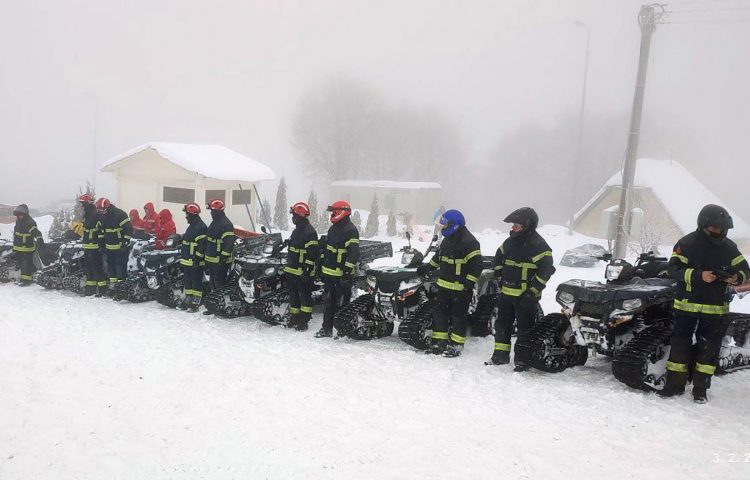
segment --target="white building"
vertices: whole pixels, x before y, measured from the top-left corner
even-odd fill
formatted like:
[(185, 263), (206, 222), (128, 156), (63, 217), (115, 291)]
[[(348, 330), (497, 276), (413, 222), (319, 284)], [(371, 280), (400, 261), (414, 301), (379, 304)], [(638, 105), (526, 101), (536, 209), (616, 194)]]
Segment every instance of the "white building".
[(202, 216), (206, 223), (210, 223), (210, 217), (206, 210), (206, 204), (213, 199), (220, 199), (225, 202), (227, 215), (235, 224), (250, 228), (252, 223), (248, 217), (248, 207), (253, 220), (257, 223), (260, 210), (254, 188), (260, 182), (275, 179), (275, 174), (268, 166), (239, 154), (223, 146), (165, 143), (154, 142), (145, 144), (114, 157), (104, 163), (100, 170), (114, 174), (118, 188), (118, 196), (113, 201), (115, 205), (127, 212), (136, 208), (142, 215), (145, 202), (153, 202), (158, 212), (165, 208), (171, 210), (178, 232), (183, 232), (187, 225), (182, 210), (184, 203), (197, 202), (205, 212)]
[(348, 201), (354, 209), (370, 210), (373, 197), (377, 195), (380, 215), (385, 215), (392, 211), (396, 214), (411, 214), (417, 223), (424, 224), (433, 224), (435, 214), (442, 205), (442, 187), (439, 183), (429, 182), (408, 182), (381, 180), (375, 181), (353, 180), (343, 180), (331, 182), (331, 191), (334, 201), (339, 199)]

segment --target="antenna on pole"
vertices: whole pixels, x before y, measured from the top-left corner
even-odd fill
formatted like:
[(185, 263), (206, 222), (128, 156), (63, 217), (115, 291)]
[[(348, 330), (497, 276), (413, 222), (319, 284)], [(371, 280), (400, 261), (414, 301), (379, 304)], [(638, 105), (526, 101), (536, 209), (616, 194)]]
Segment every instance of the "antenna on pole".
[(630, 211), (632, 188), (634, 181), (639, 142), (646, 78), (650, 51), (651, 39), (657, 24), (666, 15), (663, 4), (648, 4), (641, 7), (638, 17), (641, 32), (640, 53), (635, 92), (632, 109), (625, 160), (622, 172), (622, 188), (617, 220), (616, 234), (613, 254), (615, 258), (622, 258), (626, 255), (631, 219)]

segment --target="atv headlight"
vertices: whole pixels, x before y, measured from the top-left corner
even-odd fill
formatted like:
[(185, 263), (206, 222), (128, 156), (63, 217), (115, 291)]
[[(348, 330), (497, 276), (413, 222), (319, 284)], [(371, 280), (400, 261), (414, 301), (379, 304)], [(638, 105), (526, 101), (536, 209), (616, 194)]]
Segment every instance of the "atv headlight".
[(176, 261), (175, 257), (168, 257), (166, 260), (166, 264), (169, 265), (170, 265)]
[(628, 299), (630, 300), (625, 300), (622, 302), (622, 306), (623, 310), (635, 310), (641, 307), (642, 305), (642, 300), (640, 299)]
[(265, 267), (264, 274), (266, 276), (272, 276), (274, 275), (276, 271), (275, 267), (267, 267), (266, 269)]
[(557, 299), (559, 303), (564, 305), (569, 306), (575, 303), (575, 299), (574, 295), (570, 293), (565, 291), (562, 291), (558, 293)]
[(413, 251), (405, 251), (402, 255), (401, 260), (401, 264), (404, 265), (410, 265), (415, 255)]
[(607, 265), (605, 273), (605, 277), (607, 281), (613, 281), (618, 279), (623, 269), (623, 265)]
[(266, 254), (272, 254), (274, 249), (274, 244), (272, 243), (266, 243), (263, 248), (263, 253)]
[(366, 278), (367, 283), (371, 288), (375, 289), (377, 280), (376, 276), (372, 275), (368, 275)]

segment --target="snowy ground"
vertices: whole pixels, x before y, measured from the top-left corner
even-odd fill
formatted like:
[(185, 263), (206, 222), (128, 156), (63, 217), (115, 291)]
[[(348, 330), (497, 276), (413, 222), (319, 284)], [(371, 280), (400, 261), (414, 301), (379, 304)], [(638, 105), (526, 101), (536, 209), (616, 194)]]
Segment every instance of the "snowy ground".
[[(321, 320), (317, 312), (310, 332), (300, 333), (264, 325), (253, 319), (225, 320), (170, 310), (154, 303), (134, 305), (93, 298), (81, 299), (65, 293), (0, 284), (0, 479), (60, 478), (71, 479), (168, 478), (373, 479), (418, 478), (565, 478), (592, 479), (750, 478), (750, 439), (745, 410), (750, 384), (750, 370), (716, 378), (708, 405), (697, 406), (687, 397), (667, 401), (632, 390), (612, 379), (608, 360), (598, 357), (585, 366), (556, 375), (533, 372), (514, 374), (509, 367), (486, 367), (481, 364), (492, 351), (492, 339), (469, 339), (464, 356), (453, 360), (417, 353), (394, 337), (368, 342), (312, 338)], [(554, 228), (543, 229), (556, 252), (581, 241)], [(556, 282), (575, 277), (599, 278), (603, 269), (558, 269)], [(497, 232), (480, 235), (485, 253), (492, 253), (501, 237)], [(554, 309), (552, 288), (545, 296), (545, 310)]]

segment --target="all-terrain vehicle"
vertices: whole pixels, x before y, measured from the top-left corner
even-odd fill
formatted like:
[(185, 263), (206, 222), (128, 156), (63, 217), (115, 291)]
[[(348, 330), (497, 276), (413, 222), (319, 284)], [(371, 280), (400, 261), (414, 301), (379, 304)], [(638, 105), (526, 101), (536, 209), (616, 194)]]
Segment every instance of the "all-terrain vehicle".
[(407, 231), (406, 239), (409, 243), (400, 250), (402, 266), (388, 266), (366, 269), (366, 293), (358, 297), (341, 309), (334, 317), (334, 325), (338, 335), (360, 340), (365, 340), (389, 336), (393, 333), (395, 320), (403, 320), (420, 306), (434, 297), (433, 281), (421, 276), (417, 273), (417, 267), (422, 264), (425, 255), (436, 250), (435, 244), (437, 237), (433, 238), (425, 254), (411, 247), (410, 236)]
[[(667, 276), (667, 259), (645, 252), (633, 265), (622, 259), (614, 259), (609, 255), (600, 258), (609, 262), (605, 272), (607, 283), (583, 280), (571, 280), (558, 285), (556, 301), (562, 306), (562, 313), (549, 314), (538, 320), (527, 337), (516, 345), (516, 354), (533, 367), (546, 372), (559, 372), (571, 367), (585, 364), (589, 355), (602, 354), (613, 358), (612, 371), (618, 380), (634, 388), (643, 389), (662, 389), (666, 380), (666, 364), (673, 325), (672, 307), (676, 282)], [(732, 314), (730, 321), (730, 329), (726, 335), (734, 340), (725, 339), (721, 354), (723, 370), (742, 368), (749, 363), (741, 348), (746, 345), (746, 334), (750, 326), (750, 315)]]
[(35, 282), (45, 288), (50, 289), (65, 289), (81, 295), (85, 286), (84, 255), (84, 250), (82, 244), (77, 240), (64, 243), (59, 247), (58, 251), (57, 260), (50, 265), (36, 272), (33, 277)]

